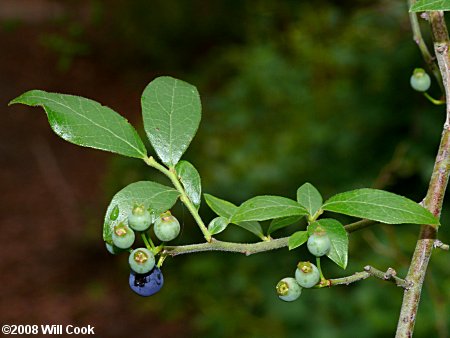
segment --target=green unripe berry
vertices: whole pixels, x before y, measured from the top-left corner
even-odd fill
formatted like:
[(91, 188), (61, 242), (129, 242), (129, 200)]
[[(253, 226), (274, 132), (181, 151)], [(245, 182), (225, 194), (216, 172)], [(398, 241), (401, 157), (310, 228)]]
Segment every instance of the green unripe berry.
[(327, 234), (323, 231), (317, 231), (308, 238), (307, 245), (308, 249), (310, 253), (317, 257), (320, 257), (327, 254), (330, 250), (331, 246), (331, 242)]
[(145, 274), (149, 272), (154, 268), (155, 264), (155, 258), (153, 253), (149, 250), (145, 248), (139, 248), (132, 251), (129, 256), (129, 264), (132, 270), (139, 274)]
[(135, 238), (135, 235), (132, 229), (122, 223), (120, 223), (120, 224), (114, 227), (114, 230), (112, 234), (112, 238), (113, 244), (117, 247), (121, 249), (126, 249), (130, 247), (131, 247), (134, 242)]
[(174, 239), (179, 235), (180, 231), (180, 225), (177, 219), (168, 212), (164, 213), (158, 218), (156, 220), (154, 226), (154, 232), (157, 238), (162, 241), (167, 242), (165, 241), (170, 241)]
[(128, 219), (128, 225), (133, 229), (137, 231), (143, 231), (147, 230), (150, 226), (152, 222), (152, 218), (150, 212), (142, 205), (138, 205), (140, 206), (135, 206), (132, 211), (133, 212), (129, 214)]
[(314, 286), (319, 282), (320, 278), (320, 273), (317, 267), (313, 264), (309, 262), (299, 262), (297, 268), (295, 272), (295, 278), (298, 284), (302, 287), (306, 288), (310, 288)]
[(295, 279), (290, 277), (286, 277), (279, 281), (276, 287), (277, 294), (279, 298), (285, 301), (293, 301), (297, 299), (298, 299), (301, 294), (302, 289)]
[(417, 91), (424, 92), (428, 90), (430, 88), (431, 82), (430, 76), (426, 73), (424, 69), (420, 68), (416, 68), (413, 73), (413, 74), (410, 79), (410, 84), (413, 89)]

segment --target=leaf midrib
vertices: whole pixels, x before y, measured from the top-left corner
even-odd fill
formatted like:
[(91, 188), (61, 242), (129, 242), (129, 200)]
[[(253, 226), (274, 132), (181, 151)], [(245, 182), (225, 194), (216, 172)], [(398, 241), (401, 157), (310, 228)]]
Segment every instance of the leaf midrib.
[(414, 212), (400, 208), (396, 208), (385, 204), (379, 204), (367, 202), (357, 201), (353, 201), (349, 199), (350, 200), (342, 201), (334, 201), (327, 203), (324, 204), (323, 209), (327, 210), (327, 206), (335, 204), (343, 203), (346, 204), (360, 204), (373, 206), (390, 209), (394, 211), (400, 211), (408, 213), (412, 215), (416, 215), (423, 216), (423, 214), (414, 213)]
[[(110, 130), (92, 120), (85, 116), (79, 113), (75, 110), (68, 106), (60, 102), (59, 102), (47, 97), (43, 97), (34, 95), (30, 95), (30, 98), (44, 99), (56, 104), (64, 107), (71, 111), (77, 115), (80, 116), (90, 122), (94, 125), (108, 132), (114, 136), (118, 139), (129, 145), (129, 146), (134, 149), (138, 151), (137, 152), (145, 157), (147, 155), (126, 140), (121, 137)], [(45, 104), (38, 104), (36, 105), (41, 106), (45, 109)], [(82, 103), (81, 102), (78, 98), (80, 104)], [(97, 107), (97, 111), (99, 111)]]

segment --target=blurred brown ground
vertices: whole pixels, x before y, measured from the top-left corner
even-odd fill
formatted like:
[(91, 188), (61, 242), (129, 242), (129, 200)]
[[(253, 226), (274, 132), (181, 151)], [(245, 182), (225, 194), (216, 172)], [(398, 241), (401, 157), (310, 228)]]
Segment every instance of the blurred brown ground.
[(60, 139), (52, 132), (42, 109), (19, 106), (6, 107), (9, 101), (29, 89), (40, 89), (88, 96), (105, 104), (122, 113), (134, 123), (139, 120), (139, 95), (148, 77), (144, 75), (135, 81), (126, 80), (102, 61), (93, 57), (77, 59), (66, 73), (57, 70), (57, 56), (39, 43), (40, 35), (53, 29), (47, 22), (54, 15), (65, 9), (56, 2), (31, 0), (27, 1), (3, 0), (0, 6), (0, 21), (19, 17), (21, 24), (12, 31), (0, 30), (0, 108), (2, 115), (0, 138), (0, 184), (1, 188), (0, 213), (1, 240), (0, 251), (0, 324), (70, 324), (78, 326), (93, 325), (97, 336), (106, 337), (125, 337), (135, 333), (145, 337), (165, 337), (188, 336), (187, 325), (176, 325), (159, 318), (157, 313), (136, 311), (138, 307), (152, 308), (152, 299), (141, 299), (128, 289), (127, 272), (118, 258), (109, 256), (101, 240), (101, 223), (107, 202), (101, 187), (102, 177), (110, 155), (94, 150), (77, 147)]

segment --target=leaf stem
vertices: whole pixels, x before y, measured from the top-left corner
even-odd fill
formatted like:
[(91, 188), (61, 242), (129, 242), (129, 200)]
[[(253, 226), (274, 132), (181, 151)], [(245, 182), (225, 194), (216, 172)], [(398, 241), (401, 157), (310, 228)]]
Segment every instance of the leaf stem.
[(185, 205), (195, 220), (203, 234), (208, 243), (212, 241), (212, 237), (207, 228), (200, 217), (196, 208), (192, 202), (187, 195), (184, 189), (180, 183), (176, 174), (175, 170), (172, 168), (168, 169), (163, 166), (156, 161), (152, 156), (144, 159), (145, 163), (150, 166), (156, 169), (168, 177), (171, 181), (174, 186), (180, 194), (180, 199)]

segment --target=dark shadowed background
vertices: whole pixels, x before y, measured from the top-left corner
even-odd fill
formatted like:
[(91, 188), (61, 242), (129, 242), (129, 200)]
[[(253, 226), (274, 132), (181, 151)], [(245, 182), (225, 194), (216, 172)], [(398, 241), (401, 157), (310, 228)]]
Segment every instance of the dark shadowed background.
[[(197, 86), (202, 97), (203, 115), (199, 131), (185, 157), (199, 169), (204, 191), (239, 204), (256, 194), (277, 194), (294, 198), (297, 187), (311, 181), (325, 196), (361, 187), (379, 187), (420, 201), (425, 194), (444, 119), (444, 108), (433, 106), (408, 86), (413, 68), (424, 66), (419, 53), (412, 40), (405, 1), (247, 1), (83, 0), (73, 1), (27, 0), (2, 0), (0, 4), (0, 145), (1, 226), (0, 267), (0, 324), (54, 324), (93, 325), (98, 337), (125, 337), (135, 335), (146, 337), (392, 337), (401, 305), (402, 291), (393, 285), (370, 279), (348, 287), (304, 291), (298, 302), (284, 303), (277, 299), (274, 288), (279, 279), (292, 275), (298, 260), (309, 255), (302, 248), (291, 252), (285, 249), (248, 257), (223, 253), (205, 253), (166, 259), (163, 269), (166, 283), (159, 295), (141, 299), (128, 289), (128, 268), (126, 256), (109, 256), (101, 237), (104, 213), (112, 196), (127, 184), (142, 179), (162, 179), (140, 161), (72, 145), (58, 138), (51, 130), (42, 109), (19, 106), (6, 107), (8, 102), (28, 89), (40, 89), (85, 96), (103, 103), (131, 120), (144, 139), (140, 114), (140, 96), (146, 84), (159, 75), (175, 76)], [(323, 265), (327, 278), (348, 275), (370, 264), (382, 270), (392, 267), (404, 276), (417, 236), (419, 226), (378, 226), (350, 235), (350, 264), (344, 272), (327, 260)], [(416, 326), (416, 337), (448, 337), (450, 288), (449, 253), (436, 252), (432, 258)], [(203, 240), (186, 209), (177, 206), (173, 211), (183, 225), (182, 236), (173, 244), (192, 243)], [(242, 242), (258, 240), (234, 226), (217, 238)], [(448, 207), (444, 208), (441, 240), (450, 242)], [(214, 216), (204, 202), (199, 212), (207, 222)], [(292, 226), (274, 235), (282, 237), (296, 230)], [(433, 82), (430, 93), (439, 98), (439, 87)]]

